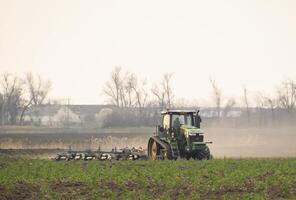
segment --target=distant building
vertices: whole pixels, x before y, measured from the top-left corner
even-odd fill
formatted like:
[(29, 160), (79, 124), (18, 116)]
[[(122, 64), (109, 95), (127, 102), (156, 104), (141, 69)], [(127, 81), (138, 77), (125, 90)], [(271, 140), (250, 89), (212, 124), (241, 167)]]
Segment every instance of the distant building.
[(98, 105), (72, 105), (66, 106), (68, 105), (50, 104), (46, 104), (32, 107), (25, 113), (24, 120), (24, 124), (29, 125), (51, 126), (55, 127), (68, 126), (77, 126), (82, 125), (88, 123), (99, 123), (97, 119), (103, 120), (102, 116), (106, 116), (107, 115), (102, 113), (111, 113), (112, 111), (112, 106)]
[(41, 106), (31, 107), (26, 113), (24, 119), (24, 123), (27, 124), (35, 125), (48, 126), (64, 126), (70, 124), (77, 124), (81, 123), (81, 120), (79, 116), (66, 106), (62, 105), (39, 105)]
[[(242, 116), (243, 112), (243, 108), (239, 108), (235, 107), (236, 108), (230, 108), (232, 109), (226, 112), (228, 113), (224, 113), (223, 107), (220, 112), (220, 116), (224, 116), (228, 118), (237, 118)], [(213, 118), (218, 117), (218, 113), (216, 109), (216, 108), (211, 107), (209, 108), (201, 108), (200, 114), (202, 118)]]
[(72, 111), (78, 115), (82, 123), (96, 123), (97, 121), (97, 117), (100, 113), (101, 112), (105, 112), (106, 109), (108, 109), (112, 111), (114, 108), (114, 106), (108, 105), (70, 105), (69, 107)]

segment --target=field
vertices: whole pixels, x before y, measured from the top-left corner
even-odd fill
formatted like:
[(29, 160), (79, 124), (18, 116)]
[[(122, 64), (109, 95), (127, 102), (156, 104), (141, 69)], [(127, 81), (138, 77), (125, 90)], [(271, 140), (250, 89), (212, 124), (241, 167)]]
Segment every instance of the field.
[(84, 161), (80, 161), (58, 162), (50, 160), (13, 158), (1, 156), (0, 159), (0, 199), (296, 199), (296, 159), (221, 159), (206, 161), (130, 161), (112, 162), (92, 161), (88, 162)]
[(266, 128), (205, 128), (205, 140), (214, 142), (209, 146), (215, 159), (208, 161), (150, 161), (69, 161), (57, 162), (50, 159), (59, 152), (66, 149), (70, 146), (74, 149), (80, 150), (101, 148), (107, 150), (115, 147), (146, 147), (148, 138), (153, 134), (154, 128), (127, 128), (105, 129), (52, 129), (33, 127), (26, 128), (20, 127), (1, 127), (0, 132), (0, 200), (5, 199), (296, 199), (296, 135), (293, 128), (280, 128), (276, 129)]

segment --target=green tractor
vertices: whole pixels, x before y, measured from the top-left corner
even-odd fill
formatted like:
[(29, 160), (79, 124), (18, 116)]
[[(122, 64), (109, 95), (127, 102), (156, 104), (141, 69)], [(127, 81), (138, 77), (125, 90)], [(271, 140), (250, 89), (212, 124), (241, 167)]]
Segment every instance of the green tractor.
[(213, 142), (204, 142), (204, 136), (202, 131), (200, 128), (201, 119), (198, 111), (176, 110), (161, 111), (162, 117), (162, 125), (158, 125), (155, 135), (149, 138), (148, 145), (148, 156), (151, 160), (166, 159), (171, 160), (175, 160), (179, 158), (184, 158), (189, 160), (191, 158), (201, 160), (207, 159), (207, 160), (212, 158), (209, 148), (207, 144)]

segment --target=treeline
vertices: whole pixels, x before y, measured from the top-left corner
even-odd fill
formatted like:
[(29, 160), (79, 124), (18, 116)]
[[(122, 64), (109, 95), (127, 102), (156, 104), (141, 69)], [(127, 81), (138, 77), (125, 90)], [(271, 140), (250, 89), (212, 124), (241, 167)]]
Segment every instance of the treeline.
[[(242, 87), (242, 91), (240, 99), (228, 98), (223, 98), (223, 92), (221, 88), (217, 84), (216, 80), (210, 79), (213, 91), (213, 102), (215, 102), (215, 112), (218, 113), (207, 122), (213, 125), (236, 126), (266, 127), (295, 126), (296, 120), (296, 111), (295, 107), (296, 103), (296, 84), (294, 80), (290, 79), (283, 80), (280, 84), (276, 85), (273, 94), (269, 95), (264, 94), (264, 92), (258, 91), (251, 95), (249, 91), (246, 86)], [(238, 110), (242, 112), (240, 116), (232, 117), (227, 115), (234, 110)]]
[[(164, 74), (159, 82), (152, 84), (147, 82), (147, 80), (141, 80), (133, 73), (124, 70), (120, 67), (115, 67), (111, 73), (109, 79), (103, 87), (103, 91), (107, 104), (111, 105), (112, 111), (102, 115), (104, 119), (100, 119), (105, 127), (124, 126), (153, 126), (160, 123), (160, 111), (166, 109), (200, 109), (203, 119), (203, 124), (207, 126), (249, 126), (262, 127), (269, 126), (274, 127), (290, 125), (294, 126), (296, 123), (296, 84), (294, 80), (290, 79), (284, 80), (276, 86), (273, 95), (266, 95), (262, 92), (251, 92), (246, 86), (242, 87), (240, 98), (231, 98), (226, 97), (217, 80), (213, 78), (209, 79), (212, 95), (208, 101), (207, 108), (200, 106), (198, 102), (192, 103), (186, 103), (176, 96), (172, 87), (173, 73), (168, 73)], [(24, 118), (30, 109), (30, 114), (40, 106), (49, 103), (49, 99), (48, 94), (51, 88), (51, 82), (29, 72), (23, 76), (18, 76), (14, 74), (2, 73), (0, 76), (0, 125), (24, 125)], [(85, 118), (82, 123), (90, 124)]]
[(168, 108), (172, 108), (174, 105), (173, 101), (174, 97), (171, 82), (173, 74), (168, 73), (164, 74), (162, 79), (160, 83), (155, 83), (152, 88), (148, 88), (147, 80), (141, 80), (134, 74), (130, 72), (124, 70), (120, 67), (115, 67), (110, 76), (110, 80), (106, 84), (103, 91), (108, 103), (115, 106), (115, 110), (105, 121), (105, 126), (153, 126), (159, 121), (160, 115), (159, 111)]
[(107, 101), (116, 107), (115, 111), (110, 115), (106, 121), (106, 126), (150, 126), (160, 122), (159, 111), (166, 109), (182, 109), (180, 108), (200, 109), (206, 120), (203, 120), (207, 126), (254, 126), (258, 127), (271, 126), (294, 125), (296, 121), (296, 111), (295, 107), (296, 101), (296, 83), (291, 79), (284, 80), (280, 84), (276, 86), (275, 92), (272, 96), (264, 95), (262, 91), (251, 95), (246, 86), (242, 87), (241, 97), (238, 99), (224, 97), (222, 89), (214, 78), (210, 78), (209, 82), (212, 88), (212, 95), (210, 101), (213, 105), (208, 105), (210, 109), (201, 108), (197, 103), (187, 105), (178, 101), (174, 94), (172, 86), (173, 74), (164, 74), (161, 82), (154, 84), (150, 89), (146, 80), (139, 80), (137, 76), (131, 72), (125, 71), (121, 67), (117, 67), (111, 72), (110, 79), (106, 84), (103, 91)]
[(2, 73), (0, 76), (0, 121), (1, 125), (21, 125), (23, 124), (25, 112), (33, 106), (43, 105), (46, 101), (51, 87), (51, 82), (47, 80), (43, 80), (41, 76), (35, 76), (31, 73), (27, 73), (24, 77), (17, 76), (16, 74)]

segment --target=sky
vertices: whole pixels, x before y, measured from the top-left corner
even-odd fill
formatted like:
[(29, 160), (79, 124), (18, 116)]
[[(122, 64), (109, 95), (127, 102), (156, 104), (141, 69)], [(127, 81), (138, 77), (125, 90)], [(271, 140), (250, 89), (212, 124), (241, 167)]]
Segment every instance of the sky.
[(225, 1), (215, 0), (205, 1), (201, 0), (183, 1), (165, 0), (110, 0), (106, 1), (96, 0), (0, 0), (0, 73), (6, 72), (15, 73), (21, 76), (28, 72), (41, 75), (44, 79), (48, 79), (52, 81), (51, 98), (62, 99), (70, 99), (71, 103), (78, 104), (94, 104), (107, 103), (102, 91), (115, 66), (121, 66), (124, 70), (132, 72), (142, 79), (146, 79), (149, 87), (160, 82), (164, 73), (173, 73), (172, 85), (176, 98), (186, 99), (190, 101), (196, 100), (201, 104), (210, 104), (212, 90), (209, 81), (210, 76), (215, 79), (221, 88), (224, 99), (231, 97), (241, 98), (242, 93), (242, 87), (246, 86), (253, 95), (258, 91), (270, 94), (274, 93), (275, 88), (283, 80), (289, 78), (296, 80), (296, 0), (250, 0), (246, 1), (232, 0)]

